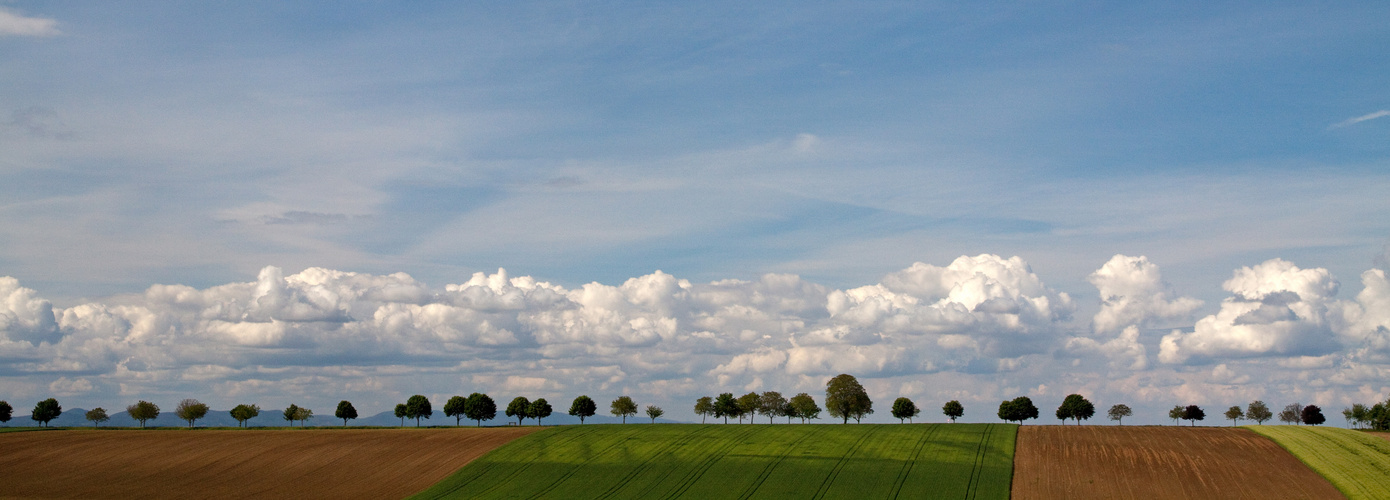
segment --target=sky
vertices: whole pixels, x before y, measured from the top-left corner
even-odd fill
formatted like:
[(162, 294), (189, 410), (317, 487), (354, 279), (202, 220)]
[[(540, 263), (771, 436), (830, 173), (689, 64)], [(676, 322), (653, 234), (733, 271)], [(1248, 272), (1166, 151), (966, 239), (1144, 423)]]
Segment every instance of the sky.
[(1250, 402), (1322, 404), (1339, 426), (1342, 407), (1390, 398), (1390, 55), (1389, 6), (1382, 2), (677, 2), (241, 2), (233, 3), (0, 1), (0, 396), (22, 410), (49, 396), (74, 409), (198, 398), (219, 410), (243, 403), (308, 406), (326, 414), (342, 398), (371, 415), (421, 393), (436, 401), (475, 392), (567, 402), (582, 393), (604, 402), (625, 394), (685, 421), (697, 396), (772, 390), (823, 397), (825, 380), (841, 372), (857, 376), (875, 400), (874, 422), (888, 422), (892, 399), (909, 396), (933, 422), (945, 400), (960, 399), (968, 421), (993, 422), (999, 400), (1029, 395), (1052, 424), (1051, 409), (1069, 393), (1136, 409), (1128, 423), (1164, 423), (1173, 404), (1202, 404), (1210, 415)]

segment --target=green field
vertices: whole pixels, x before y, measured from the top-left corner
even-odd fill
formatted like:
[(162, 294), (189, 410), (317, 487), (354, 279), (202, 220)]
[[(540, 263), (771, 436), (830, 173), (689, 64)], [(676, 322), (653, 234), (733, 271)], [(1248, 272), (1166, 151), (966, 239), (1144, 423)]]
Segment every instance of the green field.
[(1327, 479), (1350, 499), (1370, 499), (1385, 498), (1390, 489), (1390, 441), (1361, 432), (1346, 429), (1304, 426), (1247, 426), (1252, 430), (1272, 439)]
[(508, 444), (479, 459), (414, 498), (561, 498), (572, 499), (845, 498), (862, 499), (921, 498), (981, 499), (1009, 497), (1016, 426), (1007, 424), (809, 425), (630, 425), (567, 426), (535, 433)]

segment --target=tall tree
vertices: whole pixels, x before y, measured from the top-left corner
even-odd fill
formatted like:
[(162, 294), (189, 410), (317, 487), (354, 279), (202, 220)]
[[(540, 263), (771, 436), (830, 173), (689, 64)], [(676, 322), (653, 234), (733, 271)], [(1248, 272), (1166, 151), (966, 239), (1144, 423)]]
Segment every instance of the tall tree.
[(891, 409), (891, 413), (894, 418), (899, 418), (901, 424), (905, 418), (909, 420), (921, 413), (913, 401), (906, 397), (899, 397), (894, 402)]
[(826, 384), (826, 392), (825, 405), (830, 416), (842, 418), (842, 423), (847, 423), (848, 419), (853, 418), (858, 422), (862, 417), (873, 413), (872, 402), (864, 389), (854, 376), (846, 374), (840, 374), (829, 380)]
[(1133, 413), (1131, 408), (1124, 404), (1116, 404), (1111, 407), (1108, 412), (1109, 419), (1119, 422), (1123, 426), (1122, 419), (1125, 417), (1132, 416)]
[(6, 401), (0, 401), (0, 423), (6, 423), (12, 419), (13, 407)]
[(86, 412), (85, 416), (86, 420), (93, 422), (95, 428), (102, 422), (108, 421), (110, 418), (104, 408), (98, 407)]
[(944, 415), (950, 418), (951, 422), (955, 423), (956, 419), (964, 415), (963, 405), (958, 400), (951, 400), (944, 404), (942, 409)]
[(248, 420), (258, 416), (260, 409), (258, 405), (252, 404), (239, 404), (229, 412), (231, 417), (238, 421), (239, 427), (245, 427)]
[(664, 414), (664, 411), (659, 407), (651, 405), (646, 406), (646, 414), (651, 418), (653, 425), (656, 419), (660, 417)]
[(1095, 410), (1094, 405), (1082, 395), (1076, 394), (1072, 394), (1065, 397), (1063, 402), (1058, 408), (1055, 415), (1064, 422), (1067, 418), (1075, 419), (1079, 426), (1081, 421), (1094, 417)]
[(62, 412), (61, 406), (57, 400), (53, 398), (49, 398), (38, 402), (32, 412), (31, 418), (36, 421), (40, 422), (41, 426), (47, 426), (48, 422), (59, 417)]
[(488, 395), (474, 392), (468, 396), (465, 406), (465, 415), (470, 419), (477, 421), (479, 427), (482, 421), (495, 418), (497, 409), (494, 401)]
[(1368, 412), (1369, 408), (1365, 405), (1360, 403), (1355, 403), (1343, 413), (1347, 415), (1349, 421), (1353, 426), (1354, 428), (1358, 428), (1367, 421)]
[(569, 415), (579, 417), (583, 425), (585, 418), (594, 416), (596, 414), (597, 406), (595, 401), (587, 395), (582, 395), (575, 398), (568, 413)]
[(750, 392), (738, 398), (737, 402), (740, 410), (740, 415), (739, 419), (741, 424), (743, 415), (748, 416), (751, 424), (754, 416), (758, 409), (761, 398), (756, 392)]
[(282, 418), (288, 422), (291, 427), (293, 428), (294, 422), (298, 420), (300, 415), (299, 408), (296, 404), (290, 404), (282, 413)]
[(407, 416), (416, 420), (418, 428), (419, 427), (421, 418), (427, 419), (431, 418), (433, 412), (431, 404), (427, 397), (419, 394), (411, 396), (407, 401), (406, 406)]
[(698, 399), (697, 400), (694, 407), (694, 413), (701, 416), (702, 420), (702, 424), (704, 424), (706, 417), (712, 415), (714, 412), (714, 406), (713, 397), (705, 396)]
[(1232, 421), (1234, 427), (1238, 421), (1245, 418), (1245, 414), (1239, 406), (1231, 406), (1224, 414), (1225, 418)]
[(126, 408), (128, 414), (131, 418), (140, 422), (141, 429), (145, 427), (148, 420), (157, 419), (160, 413), (160, 409), (158, 405), (144, 400), (141, 400), (136, 403)]
[(466, 398), (459, 396), (453, 396), (448, 400), (444, 406), (444, 412), (446, 416), (451, 416), (456, 418), (456, 426), (461, 424), (461, 420), (464, 416), (464, 409), (466, 402)]
[(539, 398), (532, 402), (528, 411), (528, 414), (533, 418), (537, 419), (539, 426), (541, 424), (542, 419), (551, 415), (553, 411), (552, 406), (543, 398)]
[(740, 417), (740, 410), (737, 399), (730, 393), (721, 393), (714, 402), (714, 416), (717, 418), (723, 418), (726, 425), (729, 417)]
[(778, 391), (767, 391), (762, 393), (759, 397), (758, 412), (769, 418), (769, 424), (773, 423), (772, 418), (784, 415), (783, 407), (787, 405), (787, 401)]
[(1308, 405), (1303, 408), (1300, 415), (1302, 423), (1309, 425), (1320, 425), (1324, 423), (1326, 419), (1321, 410), (1317, 405)]
[(1278, 416), (1281, 422), (1287, 423), (1300, 424), (1303, 407), (1300, 403), (1296, 402), (1285, 406)]
[(1196, 421), (1204, 420), (1205, 414), (1203, 410), (1197, 405), (1190, 405), (1185, 407), (1181, 418), (1184, 420), (1188, 420), (1192, 422), (1192, 426), (1195, 426)]
[(624, 395), (612, 401), (610, 408), (610, 412), (615, 416), (620, 416), (623, 424), (625, 422), (626, 417), (636, 415), (639, 406), (628, 396)]
[(348, 420), (358, 418), (358, 413), (352, 403), (346, 400), (342, 400), (338, 404), (334, 414), (335, 417), (343, 420), (345, 427)]
[(395, 406), (393, 415), (400, 420), (400, 426), (403, 427), (404, 420), (408, 415), (408, 410), (406, 404), (400, 403)]
[(195, 421), (206, 416), (209, 411), (209, 406), (195, 399), (189, 398), (181, 401), (176, 407), (175, 413), (179, 418), (188, 422), (190, 428), (192, 428)]
[(1272, 413), (1264, 402), (1259, 400), (1257, 400), (1250, 403), (1247, 408), (1246, 417), (1262, 425), (1264, 421), (1270, 420), (1273, 416)]
[(514, 417), (518, 418), (518, 425), (523, 425), (523, 419), (530, 417), (530, 401), (524, 397), (518, 396), (509, 403), (505, 410), (506, 417)]
[(1175, 425), (1182, 419), (1185, 411), (1185, 407), (1179, 404), (1177, 405), (1168, 412), (1168, 418), (1172, 419)]

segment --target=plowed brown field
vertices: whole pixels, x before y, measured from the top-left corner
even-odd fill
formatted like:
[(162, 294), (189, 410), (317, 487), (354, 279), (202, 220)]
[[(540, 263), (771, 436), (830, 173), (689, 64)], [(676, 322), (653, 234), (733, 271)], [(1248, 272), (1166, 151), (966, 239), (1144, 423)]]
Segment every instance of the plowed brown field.
[(1246, 429), (1210, 427), (1071, 426), (1025, 426), (1020, 428), (1017, 438), (1012, 496), (1016, 500), (1039, 499), (1152, 499), (1243, 498), (1320, 499), (1345, 498), (1334, 486), (1272, 441)]
[(294, 431), (223, 430), (193, 431), (83, 430), (0, 433), (0, 498), (191, 498), (275, 497), (284, 498), (401, 498), (420, 491), (495, 447), (534, 431), (535, 427), (509, 428), (314, 430)]

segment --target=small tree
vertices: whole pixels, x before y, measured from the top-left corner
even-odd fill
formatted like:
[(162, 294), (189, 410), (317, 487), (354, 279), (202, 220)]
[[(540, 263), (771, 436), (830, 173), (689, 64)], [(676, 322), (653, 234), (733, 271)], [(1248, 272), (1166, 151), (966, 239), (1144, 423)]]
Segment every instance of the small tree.
[(818, 419), (822, 409), (817, 405), (812, 397), (808, 394), (803, 392), (796, 395), (789, 400), (789, 404), (798, 417), (805, 423), (809, 419), (813, 420)]
[(1182, 419), (1185, 411), (1185, 407), (1181, 405), (1175, 405), (1175, 407), (1171, 409), (1168, 414), (1168, 417), (1173, 420), (1175, 425), (1177, 424), (1180, 419)]
[(518, 396), (511, 401), (505, 410), (506, 417), (514, 417), (518, 418), (518, 426), (524, 423), (522, 420), (530, 417), (530, 402), (527, 398)]
[(131, 418), (140, 422), (141, 429), (145, 427), (148, 420), (157, 419), (160, 413), (160, 408), (156, 404), (142, 400), (135, 404), (131, 405), (126, 408), (128, 414)]
[(920, 409), (916, 407), (915, 403), (906, 397), (900, 397), (895, 400), (891, 409), (891, 413), (894, 418), (899, 418), (902, 424), (904, 419), (910, 420), (920, 414)]
[(1355, 403), (1351, 408), (1344, 410), (1344, 414), (1347, 418), (1354, 428), (1358, 428), (1369, 419), (1367, 419), (1369, 409), (1366, 405), (1359, 403)]
[(257, 417), (259, 414), (260, 408), (254, 404), (239, 404), (229, 412), (231, 417), (238, 421), (239, 427), (245, 427), (248, 420)]
[(420, 395), (414, 395), (407, 399), (406, 406), (407, 416), (416, 420), (418, 428), (419, 427), (421, 418), (429, 419), (433, 413), (431, 404), (427, 397)]
[(290, 404), (282, 413), (282, 418), (288, 422), (291, 427), (293, 427), (295, 421), (299, 420), (300, 408), (295, 404)]
[(1125, 417), (1132, 416), (1133, 413), (1131, 408), (1124, 404), (1116, 404), (1111, 407), (1108, 412), (1108, 415), (1111, 420), (1119, 422), (1122, 426), (1122, 419)]
[(346, 400), (342, 400), (338, 404), (334, 414), (335, 417), (343, 420), (345, 427), (348, 420), (358, 418), (358, 413), (352, 403)]
[(1231, 406), (1224, 414), (1225, 418), (1232, 421), (1234, 427), (1238, 421), (1245, 418), (1245, 414), (1239, 406)]
[(942, 407), (943, 414), (949, 418), (952, 423), (955, 423), (956, 419), (964, 415), (963, 405), (957, 400), (950, 400)]
[(488, 395), (474, 392), (468, 397), (465, 406), (465, 415), (470, 419), (477, 421), (479, 427), (482, 421), (495, 418), (497, 408), (495, 402)]
[(295, 415), (295, 420), (301, 421), (300, 422), (301, 427), (304, 427), (309, 419), (313, 417), (313, 411), (305, 407), (301, 407), (296, 410)]
[(1247, 408), (1246, 414), (1246, 418), (1254, 421), (1258, 424), (1262, 425), (1264, 421), (1268, 421), (1273, 417), (1272, 413), (1264, 402), (1259, 400), (1257, 400), (1250, 403)]
[(93, 422), (95, 428), (102, 422), (108, 421), (109, 417), (105, 409), (100, 407), (98, 407), (86, 412), (85, 416), (86, 420)]
[(769, 418), (770, 425), (774, 417), (783, 416), (783, 409), (788, 403), (786, 399), (777, 391), (768, 391), (761, 394), (759, 397), (758, 412)]
[(1062, 419), (1064, 424), (1066, 419), (1075, 419), (1079, 426), (1081, 420), (1089, 419), (1094, 415), (1095, 411), (1094, 405), (1083, 396), (1076, 394), (1072, 394), (1065, 397), (1063, 402), (1056, 411), (1056, 418)]
[(1301, 410), (1301, 422), (1308, 425), (1320, 425), (1327, 421), (1319, 406), (1314, 405), (1308, 405)]
[(404, 420), (408, 415), (408, 410), (406, 404), (402, 403), (398, 403), (394, 408), (394, 416), (400, 420), (400, 426), (403, 427)]
[(1278, 417), (1280, 421), (1285, 423), (1300, 424), (1302, 419), (1301, 416), (1303, 407), (1300, 403), (1296, 402), (1285, 406), (1283, 410), (1279, 413)]
[(553, 411), (552, 406), (543, 398), (539, 398), (532, 402), (528, 412), (531, 417), (537, 419), (538, 425), (542, 425), (541, 422), (542, 419), (551, 415)]
[(638, 405), (628, 396), (621, 396), (610, 403), (610, 412), (615, 416), (620, 416), (623, 424), (627, 416), (632, 416), (636, 414), (638, 410)]
[(48, 398), (37, 403), (32, 412), (32, 419), (39, 422), (43, 426), (47, 426), (48, 422), (59, 417), (62, 412), (61, 406), (57, 400), (53, 398)]
[(12, 416), (13, 409), (11, 405), (6, 401), (0, 401), (0, 423), (6, 423), (11, 420)]
[(788, 424), (791, 424), (793, 419), (798, 417), (800, 415), (797, 409), (792, 404), (790, 400), (785, 400), (779, 411), (778, 415), (788, 417)]
[(1002, 401), (998, 412), (998, 416), (1005, 421), (1013, 421), (1017, 422), (1021, 425), (1025, 420), (1038, 418), (1040, 414), (1039, 409), (1032, 403), (1031, 399), (1025, 396), (1021, 396), (1009, 401)]
[(649, 405), (646, 408), (646, 414), (651, 418), (653, 425), (656, 419), (660, 417), (665, 413), (660, 407)]
[(694, 407), (694, 413), (702, 417), (702, 424), (705, 424), (705, 418), (714, 413), (714, 406), (713, 397), (705, 396), (698, 399), (697, 400)]
[(176, 408), (176, 414), (179, 418), (188, 422), (191, 429), (196, 420), (203, 418), (207, 415), (209, 409), (208, 405), (204, 404), (197, 400), (189, 398), (181, 401)]
[(582, 425), (585, 418), (595, 416), (597, 408), (596, 402), (586, 395), (581, 395), (574, 400), (568, 413), (569, 415), (579, 417)]
[(737, 399), (730, 393), (721, 393), (714, 402), (714, 416), (717, 418), (723, 418), (726, 425), (729, 417), (739, 417), (741, 414)]
[(464, 416), (464, 409), (466, 402), (466, 398), (459, 396), (453, 396), (448, 400), (444, 406), (444, 412), (446, 416), (456, 417), (456, 426), (461, 424), (461, 420)]
[(755, 392), (750, 392), (738, 398), (737, 402), (740, 410), (740, 415), (739, 419), (741, 424), (743, 416), (748, 416), (751, 424), (754, 416), (758, 409), (760, 402), (760, 396)]
[(1204, 420), (1205, 414), (1203, 410), (1197, 405), (1190, 405), (1185, 407), (1181, 419), (1192, 421), (1192, 426), (1196, 427), (1194, 422)]
[(827, 410), (832, 417), (842, 418), (842, 422), (847, 424), (848, 418), (854, 418), (858, 422), (865, 416), (873, 413), (872, 402), (865, 390), (855, 377), (847, 374), (840, 374), (827, 381), (825, 402)]

